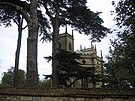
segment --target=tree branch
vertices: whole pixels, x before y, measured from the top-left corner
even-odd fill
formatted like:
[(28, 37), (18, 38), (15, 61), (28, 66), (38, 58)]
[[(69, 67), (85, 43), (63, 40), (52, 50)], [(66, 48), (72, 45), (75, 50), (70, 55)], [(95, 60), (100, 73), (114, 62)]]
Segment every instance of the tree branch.
[(28, 23), (32, 22), (31, 21), (30, 17), (29, 16), (22, 8), (22, 7), (19, 6), (15, 4), (8, 2), (4, 1), (6, 2), (0, 2), (0, 5), (8, 5), (14, 7), (15, 7), (15, 9), (20, 11), (20, 12), (23, 16), (27, 22)]
[(23, 26), (23, 30), (27, 27), (29, 26), (27, 24), (24, 28)]
[(72, 86), (76, 81), (80, 79), (81, 78), (76, 78), (75, 80), (68, 85), (67, 84), (64, 86), (68, 87)]
[(50, 13), (48, 9), (46, 4), (48, 3), (46, 2), (42, 3), (42, 4), (44, 7), (46, 11), (46, 13), (50, 18), (52, 21), (53, 23), (54, 20), (52, 19), (54, 19), (52, 15)]

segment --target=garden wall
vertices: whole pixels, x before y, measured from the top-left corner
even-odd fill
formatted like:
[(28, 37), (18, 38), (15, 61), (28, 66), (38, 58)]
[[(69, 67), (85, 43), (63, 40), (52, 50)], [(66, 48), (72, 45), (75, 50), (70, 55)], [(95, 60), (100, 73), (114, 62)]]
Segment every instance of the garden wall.
[(35, 89), (29, 88), (22, 89), (18, 88), (17, 89), (13, 88), (0, 88), (0, 101), (135, 101), (135, 90), (133, 89), (100, 89), (60, 89), (42, 88), (33, 88)]

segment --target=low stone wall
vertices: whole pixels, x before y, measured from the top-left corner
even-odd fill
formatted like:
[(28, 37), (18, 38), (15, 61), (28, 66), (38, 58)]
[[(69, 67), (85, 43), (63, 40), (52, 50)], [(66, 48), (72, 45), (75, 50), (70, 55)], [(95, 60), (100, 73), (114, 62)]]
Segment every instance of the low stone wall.
[(31, 89), (33, 88), (27, 89), (29, 88), (23, 89), (17, 88), (19, 89), (11, 88), (0, 88), (0, 101), (135, 101), (135, 89), (102, 89), (59, 89), (43, 88), (39, 88)]

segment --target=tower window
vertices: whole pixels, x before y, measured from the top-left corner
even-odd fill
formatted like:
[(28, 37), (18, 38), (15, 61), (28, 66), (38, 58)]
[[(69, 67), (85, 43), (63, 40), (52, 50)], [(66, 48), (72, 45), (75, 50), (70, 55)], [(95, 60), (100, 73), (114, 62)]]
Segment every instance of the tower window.
[(71, 50), (71, 43), (69, 43), (69, 50)]
[(61, 43), (59, 43), (59, 49), (61, 49)]

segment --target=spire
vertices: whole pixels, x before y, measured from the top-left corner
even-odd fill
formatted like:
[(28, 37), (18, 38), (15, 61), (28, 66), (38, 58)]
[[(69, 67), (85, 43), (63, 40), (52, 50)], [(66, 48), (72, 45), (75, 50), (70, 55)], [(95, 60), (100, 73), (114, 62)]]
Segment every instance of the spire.
[(101, 59), (103, 57), (102, 54), (102, 50), (100, 51), (101, 53)]
[(73, 34), (74, 30), (72, 30), (72, 37), (74, 37), (74, 32)]
[(82, 45), (80, 45), (80, 51), (82, 51)]
[(95, 46), (95, 52), (97, 52), (96, 45)]
[(92, 40), (91, 42), (91, 49), (93, 47)]
[(65, 33), (67, 33), (67, 26), (66, 24)]

